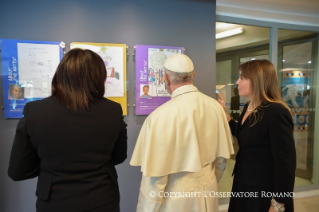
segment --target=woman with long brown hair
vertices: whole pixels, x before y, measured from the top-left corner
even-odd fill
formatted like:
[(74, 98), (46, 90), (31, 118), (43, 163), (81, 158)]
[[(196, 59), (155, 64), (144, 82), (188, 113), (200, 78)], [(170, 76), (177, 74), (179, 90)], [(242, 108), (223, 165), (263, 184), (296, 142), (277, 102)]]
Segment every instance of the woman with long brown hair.
[(16, 181), (39, 177), (36, 192), (37, 200), (36, 207), (38, 212), (58, 212), (81, 211), (98, 212), (106, 211), (115, 212), (119, 211), (119, 190), (115, 165), (123, 162), (127, 156), (127, 134), (126, 125), (123, 120), (122, 109), (120, 105), (103, 97), (104, 93), (104, 85), (106, 78), (106, 70), (103, 60), (95, 53), (89, 50), (73, 49), (65, 55), (59, 65), (52, 81), (52, 96), (42, 100), (26, 103), (24, 110), (24, 117), (19, 121), (11, 153), (8, 175)]
[(239, 91), (239, 96), (249, 98), (249, 102), (246, 103), (237, 123), (230, 118), (225, 109), (225, 102), (219, 94), (219, 103), (223, 106), (233, 135), (238, 138), (239, 150), (236, 156), (236, 162), (233, 173), (234, 177), (231, 197), (228, 211), (235, 212), (265, 212), (284, 211), (289, 212), (293, 211), (293, 192), (295, 176), (296, 162), (296, 154), (293, 136), (293, 129), (294, 127), (290, 110), (288, 106), (282, 102), (279, 91), (276, 71), (273, 65), (267, 60), (253, 60), (242, 64), (238, 68), (239, 74), (239, 78), (236, 83)]

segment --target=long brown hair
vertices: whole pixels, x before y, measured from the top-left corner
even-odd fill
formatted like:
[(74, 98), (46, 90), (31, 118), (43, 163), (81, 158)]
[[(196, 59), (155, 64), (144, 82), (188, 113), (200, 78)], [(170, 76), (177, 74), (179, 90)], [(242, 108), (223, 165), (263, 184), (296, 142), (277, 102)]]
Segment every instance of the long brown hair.
[(274, 66), (270, 61), (266, 60), (252, 60), (242, 64), (237, 68), (241, 76), (251, 81), (252, 98), (261, 105), (257, 106), (257, 111), (253, 113), (255, 121), (252, 126), (256, 124), (263, 116), (262, 108), (263, 108), (265, 104), (270, 103), (278, 103), (282, 105), (286, 108), (291, 112), (290, 108), (282, 101), (279, 91), (277, 73)]
[(94, 102), (98, 99), (102, 99), (105, 91), (106, 69), (105, 65), (103, 61), (99, 55), (90, 50), (74, 49), (68, 52), (63, 58), (58, 66), (55, 74), (52, 81), (52, 96), (54, 96), (63, 104), (69, 109), (76, 111), (81, 110), (89, 110), (89, 104)]

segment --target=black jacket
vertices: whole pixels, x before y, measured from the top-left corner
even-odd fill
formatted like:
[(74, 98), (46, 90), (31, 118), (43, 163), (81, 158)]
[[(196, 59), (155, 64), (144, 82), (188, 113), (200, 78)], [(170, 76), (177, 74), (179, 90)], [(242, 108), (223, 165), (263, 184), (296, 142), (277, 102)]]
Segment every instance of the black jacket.
[[(254, 119), (252, 114), (246, 119), (243, 125), (240, 124), (247, 109), (247, 103), (244, 108), (237, 123), (231, 120), (229, 124), (233, 135), (237, 137), (239, 145), (239, 150), (236, 157), (236, 162), (233, 173), (235, 174), (234, 181), (251, 186), (268, 187), (272, 187), (274, 193), (287, 192), (293, 192), (295, 176), (296, 162), (296, 152), (294, 143), (293, 132), (294, 127), (291, 114), (285, 107), (278, 103), (267, 103), (258, 113), (262, 118), (258, 123), (251, 127), (254, 122)], [(278, 202), (288, 204), (292, 202), (292, 198), (287, 197), (283, 198), (279, 197), (275, 198)]]
[(122, 110), (119, 104), (107, 99), (102, 99), (91, 105), (88, 111), (74, 112), (59, 103), (55, 97), (50, 97), (39, 101), (30, 102), (25, 105), (23, 118), (19, 121), (14, 140), (9, 164), (8, 175), (15, 181), (38, 177), (38, 182), (36, 192), (37, 200), (37, 211), (84, 211), (98, 206), (113, 200), (119, 197), (119, 190), (117, 182), (117, 174), (114, 165), (121, 163), (127, 158), (127, 134), (126, 125), (123, 120)]

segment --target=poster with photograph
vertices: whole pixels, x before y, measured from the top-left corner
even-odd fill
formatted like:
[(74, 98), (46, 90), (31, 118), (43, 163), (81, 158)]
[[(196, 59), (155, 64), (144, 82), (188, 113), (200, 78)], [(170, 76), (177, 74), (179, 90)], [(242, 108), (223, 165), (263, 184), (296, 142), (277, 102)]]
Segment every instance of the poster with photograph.
[(19, 118), (23, 117), (23, 108), (27, 102), (42, 99), (51, 95), (51, 82), (57, 67), (63, 56), (63, 49), (65, 45), (63, 42), (31, 41), (3, 39), (1, 39), (1, 47), (3, 78), (4, 104), (5, 118)]
[(166, 102), (171, 98), (165, 87), (164, 70), (165, 72), (164, 66), (166, 59), (172, 55), (178, 53), (184, 53), (184, 47), (156, 46), (136, 45), (135, 49), (136, 57), (136, 115), (147, 115)]
[(70, 44), (71, 49), (75, 48), (88, 49), (93, 51), (99, 55), (102, 59), (106, 67), (107, 74), (107, 78), (105, 82), (105, 92), (104, 97), (119, 103), (121, 104), (124, 115), (127, 115), (127, 99), (126, 94), (127, 96), (126, 87), (126, 44), (95, 43), (74, 42)]

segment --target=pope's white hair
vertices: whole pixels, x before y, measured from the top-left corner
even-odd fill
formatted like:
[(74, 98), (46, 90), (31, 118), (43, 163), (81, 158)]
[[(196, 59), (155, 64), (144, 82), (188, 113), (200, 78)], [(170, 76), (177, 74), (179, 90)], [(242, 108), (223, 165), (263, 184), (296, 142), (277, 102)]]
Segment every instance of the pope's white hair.
[(169, 76), (169, 78), (173, 84), (179, 84), (188, 82), (192, 82), (194, 79), (194, 71), (186, 73), (184, 73), (174, 72), (167, 69), (165, 69), (165, 73)]

